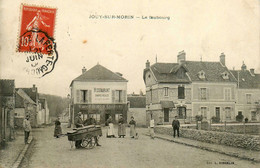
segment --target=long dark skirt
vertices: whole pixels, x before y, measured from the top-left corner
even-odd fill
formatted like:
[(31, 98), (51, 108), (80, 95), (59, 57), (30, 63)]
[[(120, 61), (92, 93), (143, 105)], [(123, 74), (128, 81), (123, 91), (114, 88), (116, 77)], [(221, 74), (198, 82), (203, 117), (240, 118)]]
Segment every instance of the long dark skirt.
[(58, 126), (55, 126), (54, 135), (54, 137), (58, 137), (62, 134), (62, 130), (60, 125), (56, 125)]

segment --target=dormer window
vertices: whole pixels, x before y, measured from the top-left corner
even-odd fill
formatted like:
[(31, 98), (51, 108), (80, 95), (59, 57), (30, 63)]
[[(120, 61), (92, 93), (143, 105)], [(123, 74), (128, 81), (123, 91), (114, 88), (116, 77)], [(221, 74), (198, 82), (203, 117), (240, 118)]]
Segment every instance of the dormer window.
[(224, 79), (229, 79), (229, 75), (228, 72), (226, 72), (222, 73), (223, 80)]
[(200, 79), (205, 79), (205, 72), (203, 70), (198, 73)]

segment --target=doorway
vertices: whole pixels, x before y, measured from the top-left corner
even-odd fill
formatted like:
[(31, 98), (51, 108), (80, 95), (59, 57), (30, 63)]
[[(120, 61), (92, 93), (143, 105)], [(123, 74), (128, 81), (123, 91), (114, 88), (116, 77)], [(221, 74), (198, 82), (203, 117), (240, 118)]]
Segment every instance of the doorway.
[(169, 108), (164, 108), (164, 122), (169, 122)]

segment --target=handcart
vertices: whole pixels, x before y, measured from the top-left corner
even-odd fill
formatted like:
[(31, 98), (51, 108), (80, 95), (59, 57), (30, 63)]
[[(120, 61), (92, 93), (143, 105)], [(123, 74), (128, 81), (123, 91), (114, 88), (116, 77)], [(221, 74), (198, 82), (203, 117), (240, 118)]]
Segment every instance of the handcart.
[(93, 148), (96, 144), (95, 139), (96, 136), (98, 138), (103, 135), (102, 134), (101, 126), (97, 125), (91, 125), (82, 127), (78, 128), (74, 128), (72, 131), (68, 131), (66, 135), (68, 136), (68, 139), (71, 143), (71, 147), (73, 147), (76, 140), (77, 141), (81, 141), (81, 147), (89, 149)]

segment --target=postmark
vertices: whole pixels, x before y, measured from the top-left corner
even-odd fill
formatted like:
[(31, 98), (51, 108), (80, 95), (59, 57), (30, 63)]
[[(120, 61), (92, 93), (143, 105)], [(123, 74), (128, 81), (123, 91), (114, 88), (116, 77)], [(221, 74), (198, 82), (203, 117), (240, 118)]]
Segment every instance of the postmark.
[(17, 50), (20, 56), (24, 57), (24, 63), (25, 65), (24, 70), (30, 75), (37, 77), (42, 77), (52, 71), (58, 58), (58, 54), (56, 48), (56, 43), (54, 37), (55, 28), (56, 8), (43, 7), (27, 5), (21, 4), (21, 21), (19, 38), (17, 48)]

